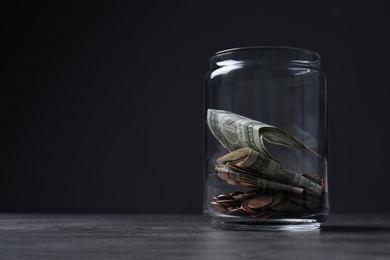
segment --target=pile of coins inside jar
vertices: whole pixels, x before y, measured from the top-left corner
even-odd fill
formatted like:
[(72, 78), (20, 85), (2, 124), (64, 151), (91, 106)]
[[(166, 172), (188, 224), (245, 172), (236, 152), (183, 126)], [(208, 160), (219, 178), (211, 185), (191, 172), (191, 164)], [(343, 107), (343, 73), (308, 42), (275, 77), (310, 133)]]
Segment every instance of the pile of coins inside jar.
[(255, 188), (245, 191), (236, 191), (229, 194), (221, 194), (213, 198), (210, 204), (217, 212), (224, 214), (235, 216), (243, 216), (251, 218), (259, 218), (264, 219), (271, 218), (288, 217), (292, 218), (309, 216), (310, 215), (320, 212), (323, 208), (324, 203), (320, 197), (316, 198), (309, 196), (299, 196), (292, 194), (285, 194), (278, 192), (264, 192), (264, 190)]

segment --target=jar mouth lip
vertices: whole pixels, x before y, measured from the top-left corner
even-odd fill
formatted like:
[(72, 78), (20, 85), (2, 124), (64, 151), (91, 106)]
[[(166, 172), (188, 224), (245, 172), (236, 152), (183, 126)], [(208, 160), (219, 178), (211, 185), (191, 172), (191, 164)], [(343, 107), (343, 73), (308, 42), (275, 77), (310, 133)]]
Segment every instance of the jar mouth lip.
[(214, 54), (217, 56), (221, 54), (225, 54), (230, 52), (245, 51), (265, 51), (280, 50), (293, 51), (297, 51), (305, 53), (316, 56), (320, 58), (320, 56), (317, 52), (306, 49), (294, 47), (286, 46), (248, 46), (244, 47), (239, 47), (231, 48), (219, 51)]

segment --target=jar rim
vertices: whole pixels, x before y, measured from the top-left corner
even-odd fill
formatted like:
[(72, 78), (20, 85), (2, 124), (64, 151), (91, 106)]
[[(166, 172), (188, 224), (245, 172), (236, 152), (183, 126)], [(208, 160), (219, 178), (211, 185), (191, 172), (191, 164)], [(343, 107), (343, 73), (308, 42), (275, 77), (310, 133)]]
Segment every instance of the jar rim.
[(284, 50), (297, 51), (305, 53), (316, 56), (321, 59), (321, 56), (317, 52), (302, 48), (286, 46), (246, 46), (244, 47), (238, 47), (226, 49), (219, 51), (215, 53), (215, 57), (221, 54), (225, 54), (230, 52), (245, 51), (264, 51), (271, 50), (269, 51), (276, 50)]

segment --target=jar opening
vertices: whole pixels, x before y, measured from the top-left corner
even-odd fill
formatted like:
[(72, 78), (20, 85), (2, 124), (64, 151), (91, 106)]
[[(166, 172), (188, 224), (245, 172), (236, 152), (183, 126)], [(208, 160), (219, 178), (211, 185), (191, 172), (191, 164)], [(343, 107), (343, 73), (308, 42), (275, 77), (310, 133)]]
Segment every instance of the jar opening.
[(227, 49), (216, 52), (214, 56), (211, 57), (211, 62), (217, 62), (227, 60), (243, 61), (266, 62), (267, 64), (276, 63), (282, 63), (295, 64), (301, 66), (306, 66), (318, 68), (320, 67), (320, 63), (321, 57), (317, 52), (305, 49), (293, 47), (285, 46), (248, 46), (246, 47), (240, 47)]
[(317, 52), (301, 48), (285, 46), (247, 46), (245, 47), (239, 47), (222, 50), (215, 53), (217, 55), (229, 52), (244, 51), (295, 51), (307, 53), (313, 55), (320, 57), (320, 56)]

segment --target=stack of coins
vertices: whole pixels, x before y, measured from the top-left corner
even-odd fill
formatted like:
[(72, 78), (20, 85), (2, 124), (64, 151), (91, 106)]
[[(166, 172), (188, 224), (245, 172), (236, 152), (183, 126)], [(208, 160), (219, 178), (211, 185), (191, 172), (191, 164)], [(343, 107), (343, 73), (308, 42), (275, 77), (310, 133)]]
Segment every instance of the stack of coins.
[(244, 192), (238, 191), (228, 194), (221, 194), (216, 197), (214, 197), (210, 204), (214, 209), (220, 213), (230, 215), (264, 219), (271, 218), (290, 217), (292, 218), (308, 216), (319, 212), (323, 209), (324, 205), (323, 197), (301, 196), (279, 192), (265, 192), (264, 190), (256, 188)]

